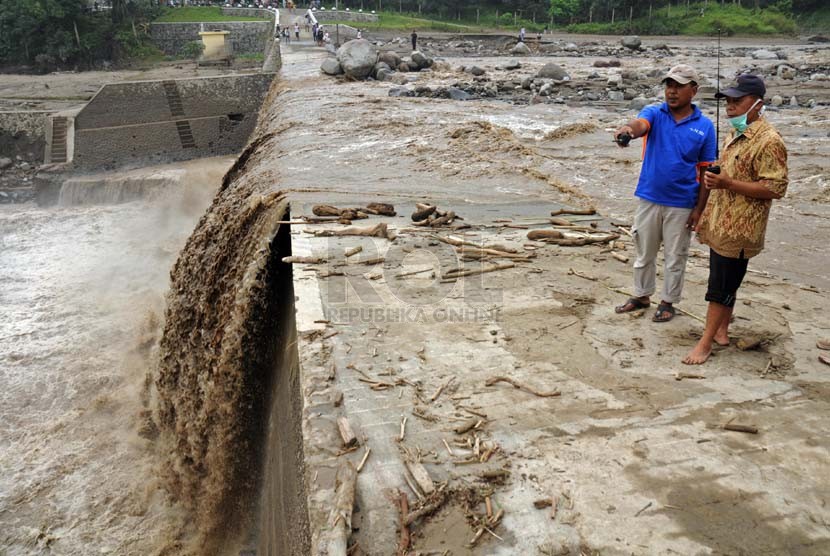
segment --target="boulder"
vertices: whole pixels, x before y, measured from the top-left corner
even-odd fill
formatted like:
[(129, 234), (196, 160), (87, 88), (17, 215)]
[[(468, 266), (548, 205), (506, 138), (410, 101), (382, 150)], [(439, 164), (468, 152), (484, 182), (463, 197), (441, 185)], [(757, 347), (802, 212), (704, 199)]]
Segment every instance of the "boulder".
[(419, 69), (429, 68), (432, 64), (432, 61), (419, 51), (416, 50), (411, 53), (411, 57), (412, 61), (416, 63)]
[(404, 63), (408, 64), (409, 71), (416, 72), (420, 70), (420, 65), (416, 62), (412, 60), (405, 60)]
[(466, 68), (467, 69), (465, 70), (475, 76), (481, 76), (485, 74), (485, 70), (477, 66), (473, 66)]
[(828, 80), (828, 75), (823, 73), (815, 73), (810, 76), (810, 80), (817, 81), (823, 81)]
[(783, 103), (783, 99), (781, 95), (774, 95), (771, 99), (771, 104), (776, 107), (781, 106)]
[(326, 74), (331, 75), (338, 75), (343, 73), (343, 71), (340, 62), (335, 58), (329, 57), (324, 60), (321, 65), (321, 71)]
[(621, 60), (613, 59), (611, 60), (597, 60), (593, 63), (593, 67), (601, 68), (614, 67), (621, 67)]
[(594, 92), (588, 92), (585, 96), (586, 99), (590, 101), (596, 101), (600, 99), (600, 95), (598, 93)]
[(815, 35), (808, 38), (807, 39), (808, 42), (817, 43), (825, 43), (830, 42), (830, 38), (826, 36), (822, 35)]
[(609, 91), (608, 96), (609, 100), (614, 101), (623, 101), (624, 99), (624, 93), (620, 91)]
[(394, 73), (391, 69), (381, 68), (375, 71), (375, 78), (379, 81), (387, 81), (391, 80), (394, 75)]
[(625, 36), (620, 40), (620, 44), (624, 47), (633, 50), (639, 50), (641, 46), (642, 42), (640, 38), (635, 35), (630, 36)]
[(533, 79), (535, 79), (531, 76), (526, 76), (528, 77), (523, 78), (521, 82), (521, 88), (526, 90), (530, 90), (533, 83)]
[(607, 79), (607, 85), (610, 87), (618, 87), (622, 85), (623, 80), (622, 75), (618, 74), (610, 74)]
[(554, 63), (548, 63), (538, 71), (536, 77), (559, 80), (569, 79), (567, 72), (560, 66)]
[(750, 55), (753, 59), (764, 60), (777, 60), (778, 56), (776, 53), (769, 50), (763, 49), (759, 49), (750, 53)]
[(579, 47), (574, 43), (566, 43), (568, 44), (564, 45), (563, 50), (569, 52), (575, 52), (579, 50)]
[(548, 83), (543, 84), (541, 88), (539, 90), (539, 95), (544, 96), (549, 96), (553, 90), (554, 87), (553, 84), (548, 82)]
[(11, 166), (13, 162), (12, 159), (6, 157), (2, 157), (1, 159), (0, 157), (0, 170), (6, 169), (7, 168)]
[(392, 51), (384, 51), (379, 54), (379, 61), (383, 62), (389, 66), (389, 68), (396, 68), (401, 63), (401, 59), (396, 52)]
[(374, 66), (373, 73), (377, 74), (376, 73), (380, 70), (383, 69), (385, 70), (392, 71), (392, 67), (382, 61), (380, 61)]
[(474, 97), (470, 94), (463, 90), (459, 89), (455, 87), (450, 87), (447, 91), (450, 99), (457, 100), (468, 100)]
[(791, 80), (795, 78), (797, 73), (796, 69), (792, 67), (784, 64), (778, 66), (777, 71), (777, 75), (779, 79)]
[(410, 68), (408, 64), (407, 63), (402, 61), (399, 65), (398, 63), (397, 70), (400, 72), (408, 72)]
[(513, 55), (527, 56), (531, 54), (530, 48), (523, 42), (520, 42), (510, 49), (510, 54)]
[(502, 66), (504, 70), (514, 70), (519, 69), (521, 68), (521, 64), (520, 62), (515, 60), (511, 60)]
[(412, 97), (416, 96), (415, 91), (404, 87), (396, 87), (390, 89), (388, 93), (388, 97)]
[(790, 99), (789, 104), (792, 107), (798, 107), (799, 105), (798, 101), (796, 96), (792, 96)]
[(369, 76), (371, 72), (378, 60), (378, 52), (375, 46), (365, 39), (352, 40), (347, 42), (337, 50), (337, 57), (343, 70), (346, 75), (355, 79), (364, 79)]
[(19, 166), (20, 170), (24, 171), (28, 171), (31, 169), (31, 165), (27, 162), (22, 162)]

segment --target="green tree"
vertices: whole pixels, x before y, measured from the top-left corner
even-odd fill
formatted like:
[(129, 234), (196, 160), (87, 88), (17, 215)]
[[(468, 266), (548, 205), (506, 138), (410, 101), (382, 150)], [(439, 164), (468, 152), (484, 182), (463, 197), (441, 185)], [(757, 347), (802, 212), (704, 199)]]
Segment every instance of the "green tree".
[(555, 22), (563, 24), (566, 23), (570, 23), (580, 8), (580, 0), (551, 0), (549, 13), (553, 18)]

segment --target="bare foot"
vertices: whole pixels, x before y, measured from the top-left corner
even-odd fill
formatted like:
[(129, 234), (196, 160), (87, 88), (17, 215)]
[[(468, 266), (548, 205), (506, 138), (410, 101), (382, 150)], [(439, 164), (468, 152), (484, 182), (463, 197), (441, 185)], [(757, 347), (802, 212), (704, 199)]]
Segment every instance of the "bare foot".
[(705, 345), (705, 343), (701, 341), (683, 358), (682, 363), (689, 365), (700, 365), (706, 362), (712, 353), (711, 345)]
[(719, 345), (724, 347), (729, 345), (730, 344), (730, 340), (728, 334), (723, 334), (719, 333), (714, 336), (714, 341)]

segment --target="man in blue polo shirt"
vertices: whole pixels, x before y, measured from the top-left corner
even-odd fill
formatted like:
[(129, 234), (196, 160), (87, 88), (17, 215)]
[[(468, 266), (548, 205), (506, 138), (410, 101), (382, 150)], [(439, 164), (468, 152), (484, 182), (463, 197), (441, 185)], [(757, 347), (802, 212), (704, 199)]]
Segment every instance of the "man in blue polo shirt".
[(618, 314), (647, 308), (656, 289), (656, 259), (662, 243), (664, 247), (664, 280), (661, 300), (652, 319), (656, 322), (667, 322), (675, 316), (674, 305), (681, 297), (691, 235), (706, 204), (707, 190), (699, 186), (703, 170), (715, 161), (717, 139), (713, 125), (691, 101), (697, 92), (699, 79), (697, 72), (691, 66), (679, 65), (672, 68), (663, 79), (666, 103), (645, 107), (636, 118), (614, 132), (619, 146), (627, 146), (627, 141), (619, 139), (626, 134), (633, 138), (644, 137), (642, 168), (635, 194), (638, 200), (632, 231), (636, 250), (634, 266), (634, 297), (614, 309)]

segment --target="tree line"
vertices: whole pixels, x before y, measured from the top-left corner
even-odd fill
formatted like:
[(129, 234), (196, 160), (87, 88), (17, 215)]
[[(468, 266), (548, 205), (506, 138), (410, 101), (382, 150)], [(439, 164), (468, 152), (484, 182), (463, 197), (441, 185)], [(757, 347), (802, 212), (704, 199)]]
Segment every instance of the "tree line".
[[(527, 27), (534, 32), (550, 27), (579, 32), (674, 34), (680, 32), (704, 34), (716, 26), (730, 33), (789, 33), (796, 28), (791, 16), (827, 9), (826, 0), (675, 0), (323, 0), (323, 6), (332, 7), (406, 13), (423, 17), (474, 23), (484, 27)], [(93, 0), (0, 0), (0, 67), (25, 65), (45, 71), (68, 67), (89, 68), (105, 60), (116, 61), (147, 56), (157, 52), (150, 43), (147, 31), (149, 22), (160, 13), (159, 0), (112, 0), (111, 8), (97, 9)], [(703, 19), (708, 12), (716, 12), (718, 17)]]

